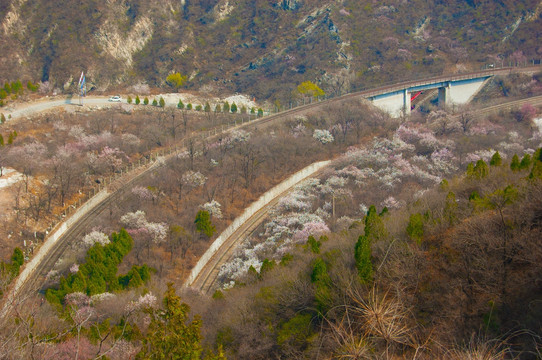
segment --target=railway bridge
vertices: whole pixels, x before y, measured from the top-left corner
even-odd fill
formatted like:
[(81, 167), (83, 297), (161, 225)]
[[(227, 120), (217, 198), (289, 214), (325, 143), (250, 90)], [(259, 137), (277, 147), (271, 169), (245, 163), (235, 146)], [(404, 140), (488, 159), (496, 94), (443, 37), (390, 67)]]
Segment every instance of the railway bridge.
[(403, 84), (386, 89), (382, 89), (374, 91), (370, 94), (363, 96), (371, 101), (376, 106), (396, 117), (410, 114), (411, 108), (411, 100), (414, 96), (422, 91), (434, 89), (438, 89), (438, 104), (442, 107), (453, 105), (458, 105), (468, 103), (478, 92), (482, 88), (486, 81), (494, 75), (492, 71), (486, 74), (481, 73), (456, 76), (433, 78), (418, 82)]

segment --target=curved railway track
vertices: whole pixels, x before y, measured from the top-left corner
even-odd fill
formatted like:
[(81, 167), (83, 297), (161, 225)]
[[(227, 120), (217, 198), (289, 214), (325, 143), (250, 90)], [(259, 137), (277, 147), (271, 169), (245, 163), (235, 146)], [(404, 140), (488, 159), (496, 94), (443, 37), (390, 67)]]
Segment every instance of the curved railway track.
[[(289, 188), (273, 199), (265, 206), (248, 219), (239, 229), (229, 236), (222, 247), (216, 251), (191, 284), (184, 284), (207, 295), (211, 295), (218, 286), (218, 276), (221, 267), (229, 261), (233, 257), (238, 246), (245, 239), (249, 238), (263, 222), (267, 217), (269, 210), (285, 195), (291, 191), (296, 186), (294, 185)], [(485, 108), (473, 111), (473, 116), (477, 117), (504, 110), (521, 106), (524, 104), (529, 103), (534, 106), (542, 106), (542, 96), (528, 98), (495, 105)]]
[[(114, 201), (120, 201), (127, 190), (128, 186), (142, 180), (155, 168), (155, 164), (137, 175), (133, 173), (125, 175), (131, 179), (122, 178), (118, 181), (125, 181), (123, 187), (112, 192), (92, 208), (70, 227), (42, 257), (43, 258), (21, 284), (17, 284), (17, 278), (8, 291), (3, 298), (2, 310), (0, 314), (1, 319), (10, 311), (10, 299), (14, 299), (18, 296), (35, 291), (40, 282), (51, 269), (70, 244), (73, 239), (80, 235), (91, 222)], [(420, 80), (410, 81), (352, 93), (301, 106), (271, 115), (259, 119), (234, 126), (220, 132), (217, 128), (202, 134), (195, 139), (212, 138), (218, 136), (223, 132), (227, 132), (240, 127), (255, 126), (260, 126), (273, 121), (304, 113), (316, 108), (358, 97), (365, 98), (381, 93), (403, 87), (412, 85), (446, 80), (471, 78), (476, 76), (509, 74), (515, 72), (531, 72), (540, 71), (541, 66), (526, 68), (505, 68), (454, 76), (443, 76)], [(206, 271), (208, 274), (204, 283), (207, 289), (211, 289), (216, 280), (218, 273), (218, 268), (214, 269), (217, 265)], [(245, 233), (253, 231), (265, 217), (265, 213), (250, 219), (254, 227), (245, 228)], [(228, 245), (227, 255), (221, 256), (216, 264), (225, 262), (235, 249), (236, 241)], [(496, 111), (503, 107), (511, 105), (502, 104), (491, 107)], [(542, 100), (537, 98), (537, 105)], [(134, 171), (141, 171), (140, 167)], [(527, 102), (529, 100), (519, 100)], [(174, 154), (168, 156), (165, 160)], [(518, 106), (519, 102), (514, 105)]]
[[(194, 278), (192, 282), (188, 279), (185, 285), (198, 290), (206, 294), (211, 294), (217, 287), (217, 282), (221, 266), (228, 262), (235, 254), (238, 245), (255, 231), (258, 227), (267, 217), (269, 209), (276, 205), (280, 199), (295, 188), (295, 186), (301, 183), (308, 178), (318, 175), (329, 165), (329, 161), (315, 163), (308, 166), (318, 166), (315, 170), (307, 172), (303, 177), (295, 180), (290, 186), (279, 193), (273, 196), (274, 189), (269, 190), (268, 194), (273, 197), (266, 203), (258, 209), (229, 236), (228, 236), (220, 247), (214, 252)], [(292, 177), (290, 177), (277, 186), (291, 181)], [(220, 236), (222, 236), (229, 230), (225, 230)], [(261, 196), (265, 198), (266, 194)]]

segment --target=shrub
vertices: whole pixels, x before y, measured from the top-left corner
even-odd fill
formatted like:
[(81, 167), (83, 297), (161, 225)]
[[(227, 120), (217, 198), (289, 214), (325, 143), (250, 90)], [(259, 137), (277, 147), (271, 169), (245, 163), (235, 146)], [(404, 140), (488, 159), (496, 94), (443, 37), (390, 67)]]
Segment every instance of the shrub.
[(166, 79), (166, 83), (170, 86), (177, 90), (184, 85), (187, 79), (187, 76), (183, 76), (182, 74), (178, 73), (173, 73), (169, 75), (168, 75)]
[(420, 244), (424, 234), (424, 220), (422, 214), (417, 213), (410, 216), (408, 225), (406, 230), (409, 237), (413, 240)]

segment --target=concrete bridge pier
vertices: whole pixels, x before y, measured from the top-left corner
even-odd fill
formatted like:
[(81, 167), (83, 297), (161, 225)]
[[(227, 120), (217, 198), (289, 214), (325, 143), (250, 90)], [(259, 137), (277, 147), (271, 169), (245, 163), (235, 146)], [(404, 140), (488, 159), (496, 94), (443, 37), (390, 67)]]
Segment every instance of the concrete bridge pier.
[(452, 83), (448, 82), (443, 87), (439, 87), (438, 90), (438, 103), (439, 107), (444, 108), (447, 106), (451, 99), (450, 98), (450, 92), (451, 84)]
[(368, 95), (367, 98), (372, 101), (374, 105), (387, 112), (394, 117), (408, 116), (411, 112), (411, 95), (420, 91), (424, 91), (434, 89), (438, 89), (438, 103), (439, 107), (444, 108), (451, 105), (459, 105), (468, 103), (475, 94), (481, 89), (484, 84), (492, 75), (481, 76), (469, 75), (464, 78), (446, 78), (434, 79), (424, 82), (413, 83), (409, 85), (403, 85), (393, 88), (385, 88)]
[(405, 116), (410, 115), (411, 111), (411, 96), (407, 89), (404, 89), (403, 94), (403, 115)]

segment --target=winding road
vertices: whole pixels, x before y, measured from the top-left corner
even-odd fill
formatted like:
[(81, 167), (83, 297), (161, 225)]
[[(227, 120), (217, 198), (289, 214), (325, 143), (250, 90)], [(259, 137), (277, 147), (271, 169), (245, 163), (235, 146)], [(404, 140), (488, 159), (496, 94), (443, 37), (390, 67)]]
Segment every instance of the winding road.
[[(73, 239), (78, 237), (86, 227), (90, 223), (112, 203), (120, 200), (131, 186), (142, 180), (169, 157), (176, 154), (172, 153), (147, 168), (138, 168), (119, 179), (122, 186), (116, 190), (102, 190), (100, 197), (93, 202), (89, 201), (87, 207), (82, 206), (78, 211), (56, 227), (56, 229), (63, 228), (62, 235), (51, 241), (54, 236), (49, 236), (38, 252), (31, 261), (27, 263), (19, 276), (3, 298), (3, 305), (0, 317), (4, 318), (11, 308), (10, 302), (25, 293), (35, 292), (41, 280), (51, 269)], [(200, 282), (202, 290), (209, 291), (214, 286), (219, 268), (229, 257), (243, 234), (251, 233), (265, 218), (265, 209), (259, 215), (255, 214), (247, 224), (239, 228), (236, 233), (229, 237), (233, 240), (225, 243), (226, 248), (217, 249), (215, 253), (223, 253), (219, 261), (207, 262), (202, 268), (201, 274), (208, 274), (201, 277), (206, 279)], [(316, 102), (234, 126), (224, 131), (229, 131), (234, 128), (256, 125), (260, 125), (273, 121), (288, 118), (294, 115), (302, 114), (315, 108), (341, 102), (356, 97), (365, 98), (375, 93), (391, 89), (411, 83), (418, 83), (423, 80), (409, 82), (381, 87), (381, 88), (352, 93), (319, 102)], [(53, 100), (44, 100), (11, 109), (7, 108), (6, 115), (11, 115), (11, 119), (15, 119), (28, 116), (60, 107), (75, 106), (79, 104), (79, 99), (55, 99)], [(84, 99), (85, 105), (107, 106), (115, 104), (108, 101), (108, 97), (88, 97)], [(507, 74), (514, 71), (529, 72), (540, 71), (540, 66), (533, 68), (492, 70), (492, 74)], [(492, 106), (494, 112), (506, 107), (514, 107), (530, 100), (520, 100), (504, 104)], [(218, 136), (223, 129), (214, 128), (210, 131), (199, 134), (198, 138)], [(535, 103), (542, 104), (542, 97), (537, 97)], [(447, 77), (425, 79), (431, 81)], [(265, 206), (267, 210), (273, 202)], [(487, 74), (487, 71), (475, 74)]]

